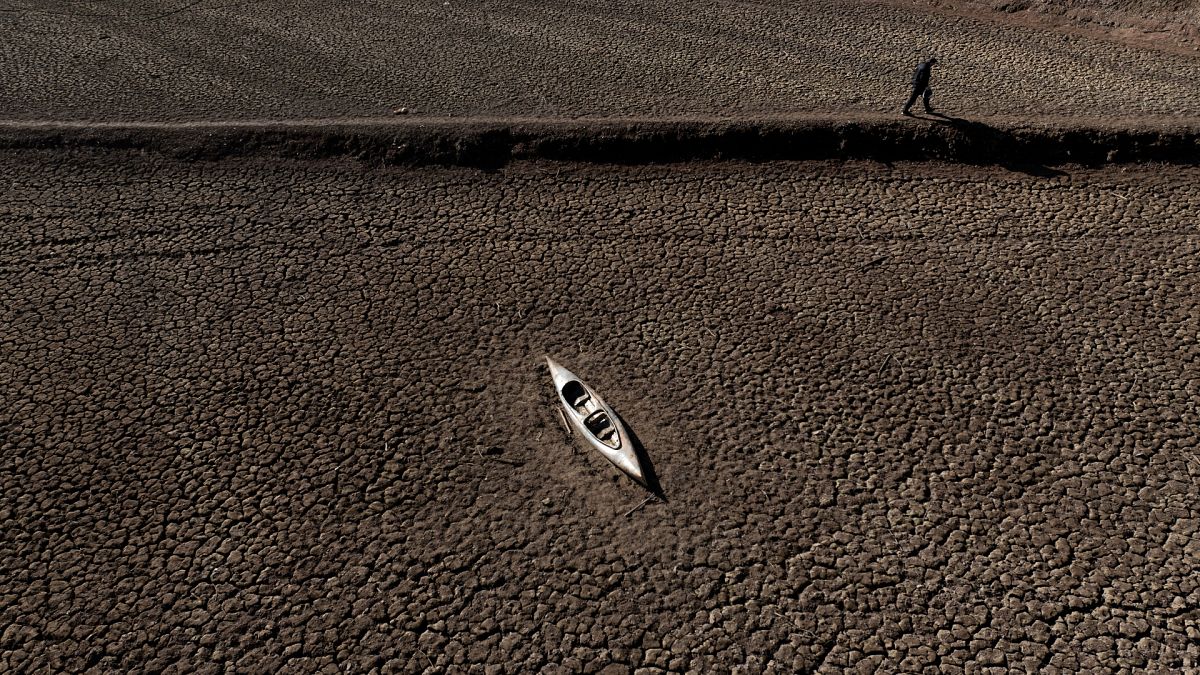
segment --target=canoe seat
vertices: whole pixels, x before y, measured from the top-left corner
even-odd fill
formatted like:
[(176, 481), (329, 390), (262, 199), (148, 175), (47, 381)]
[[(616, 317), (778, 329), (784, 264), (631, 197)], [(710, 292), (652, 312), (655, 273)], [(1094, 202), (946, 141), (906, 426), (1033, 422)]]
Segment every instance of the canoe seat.
[(597, 411), (583, 421), (588, 430), (598, 439), (608, 445), (615, 448), (619, 446), (619, 439), (614, 437), (617, 433), (615, 426), (604, 411)]
[(564, 385), (562, 389), (563, 398), (573, 407), (582, 413), (586, 411), (586, 405), (590, 399), (590, 396), (585, 388), (577, 381), (572, 381)]

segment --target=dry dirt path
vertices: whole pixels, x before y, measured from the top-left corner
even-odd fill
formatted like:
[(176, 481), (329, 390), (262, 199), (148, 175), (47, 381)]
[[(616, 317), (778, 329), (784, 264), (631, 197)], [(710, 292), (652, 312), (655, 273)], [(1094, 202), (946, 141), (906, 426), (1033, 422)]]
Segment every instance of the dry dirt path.
[(1129, 46), (1100, 37), (998, 22), (999, 13), (984, 19), (916, 6), (863, 1), (678, 3), (669, 1), (569, 2), (394, 0), (206, 0), (46, 3), (33, 0), (4, 0), (0, 5), (0, 119), (106, 120), (349, 117), (386, 115), (402, 105), (431, 116), (577, 116), (606, 117), (702, 115), (754, 116), (773, 113), (896, 113), (905, 97), (908, 77), (918, 57), (933, 49), (944, 59), (935, 79), (936, 103), (959, 116), (1200, 116), (1200, 72), (1196, 56)]
[[(740, 665), (753, 672), (990, 668), (1045, 672), (1142, 667), (1174, 673), (1200, 665), (1200, 567), (1199, 308), (1200, 171), (1074, 170), (1048, 177), (935, 165), (713, 164), (628, 169), (521, 163), (496, 172), (367, 170), (355, 165), (276, 162), (177, 163), (139, 156), (24, 152), (0, 158), (0, 523), (0, 671), (298, 669), (529, 672), (550, 663), (557, 672), (711, 672)], [(550, 352), (588, 380), (625, 416), (649, 449), (670, 500), (624, 516), (643, 494), (563, 436), (551, 406), (541, 354)]]

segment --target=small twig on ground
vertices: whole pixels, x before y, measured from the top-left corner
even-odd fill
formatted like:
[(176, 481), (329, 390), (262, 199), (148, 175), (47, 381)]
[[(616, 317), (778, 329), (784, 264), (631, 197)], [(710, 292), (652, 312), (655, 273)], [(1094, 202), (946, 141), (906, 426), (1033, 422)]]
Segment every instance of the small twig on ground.
[(882, 364), (877, 372), (877, 374), (882, 372), (886, 367), (888, 363), (892, 360), (892, 356), (889, 352)]
[(431, 668), (435, 668), (436, 667), (434, 663), (430, 657), (419, 647), (415, 647), (416, 651), (422, 656), (423, 656), (428, 663)]
[(573, 436), (573, 432), (570, 427), (561, 408), (555, 407), (556, 410), (565, 430), (569, 436)]
[(859, 234), (861, 239), (866, 240), (865, 234), (863, 232), (856, 222), (854, 226), (856, 230), (857, 230)]
[(1188, 455), (1188, 456), (1191, 461), (1196, 464), (1197, 467), (1200, 468), (1200, 458), (1196, 455), (1192, 454)]
[(511, 466), (517, 467), (522, 465), (522, 462), (511, 460), (496, 456), (490, 453), (486, 455), (481, 451), (480, 446), (476, 446), (475, 451), (480, 458), (486, 460), (490, 460)]
[(643, 507), (651, 501), (655, 499), (655, 496), (651, 495), (645, 499), (637, 505), (625, 512), (624, 516), (627, 517)]
[(888, 259), (888, 255), (883, 255), (872, 260), (858, 267), (858, 271), (864, 270), (868, 268), (876, 266), (882, 263)]
[(792, 624), (801, 634), (814, 640), (818, 639), (818, 636), (810, 631), (804, 628), (795, 620), (783, 614), (777, 610), (773, 610), (773, 613), (780, 618)]

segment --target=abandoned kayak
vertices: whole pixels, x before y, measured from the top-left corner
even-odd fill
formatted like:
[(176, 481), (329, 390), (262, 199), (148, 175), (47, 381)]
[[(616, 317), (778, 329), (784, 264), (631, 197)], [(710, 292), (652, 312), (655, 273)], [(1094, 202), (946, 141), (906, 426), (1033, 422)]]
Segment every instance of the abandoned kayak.
[(610, 407), (587, 385), (574, 374), (547, 356), (546, 360), (552, 379), (566, 418), (573, 429), (615, 466), (642, 486), (647, 487), (646, 477), (632, 445), (628, 431)]

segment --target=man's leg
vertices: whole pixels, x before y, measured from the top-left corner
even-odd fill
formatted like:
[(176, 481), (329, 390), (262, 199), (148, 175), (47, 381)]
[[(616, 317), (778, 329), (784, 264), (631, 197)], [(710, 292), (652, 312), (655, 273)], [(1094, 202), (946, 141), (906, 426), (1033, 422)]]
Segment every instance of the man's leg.
[(923, 100), (925, 111), (929, 113), (935, 112), (930, 103), (933, 93), (931, 87), (927, 87), (923, 93)]
[(902, 113), (909, 116), (911, 107), (912, 107), (920, 95), (921, 94), (920, 89), (914, 88), (907, 102), (903, 108)]

